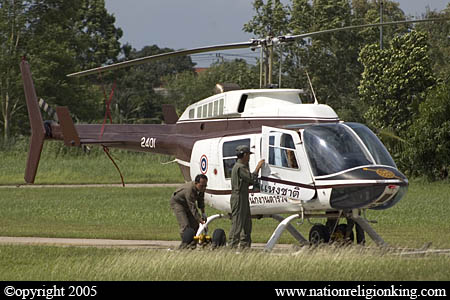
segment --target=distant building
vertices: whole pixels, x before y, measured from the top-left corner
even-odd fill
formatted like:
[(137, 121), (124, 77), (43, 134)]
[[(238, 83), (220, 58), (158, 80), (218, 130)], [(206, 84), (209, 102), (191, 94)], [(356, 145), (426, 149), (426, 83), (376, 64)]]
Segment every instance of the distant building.
[(203, 72), (209, 69), (210, 68), (204, 67), (196, 67), (198, 68), (194, 68), (194, 71), (198, 74)]

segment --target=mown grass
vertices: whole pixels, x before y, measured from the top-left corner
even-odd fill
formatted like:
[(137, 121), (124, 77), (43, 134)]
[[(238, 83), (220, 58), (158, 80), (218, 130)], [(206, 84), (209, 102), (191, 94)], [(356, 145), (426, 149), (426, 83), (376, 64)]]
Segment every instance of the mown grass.
[[(312, 250), (303, 248), (299, 252), (292, 251), (285, 253), (266, 253), (258, 251), (237, 254), (233, 251), (171, 251), (143, 249), (134, 249), (0, 245), (0, 280), (237, 280), (393, 280), (450, 280), (450, 260), (448, 255), (402, 256), (378, 250), (370, 241), (365, 249), (357, 246), (340, 249), (330, 246)], [(178, 240), (178, 227), (167, 202), (173, 188), (85, 188), (0, 188), (0, 235), (9, 236), (76, 237), (126, 239), (157, 239)], [(408, 247), (420, 247), (426, 242), (433, 242), (432, 248), (450, 248), (450, 226), (447, 221), (450, 185), (446, 183), (419, 183), (412, 183), (409, 193), (399, 204), (389, 210), (369, 213), (369, 218), (378, 219), (379, 223), (372, 226), (391, 246)], [(277, 224), (271, 220), (254, 220), (253, 237), (254, 242), (266, 242)], [(220, 220), (214, 227), (223, 227), (228, 234), (230, 225), (228, 220)], [(280, 242), (296, 243), (288, 234), (284, 233)], [(301, 226), (301, 232), (306, 236), (310, 227), (307, 223)], [(206, 208), (209, 215), (217, 212), (213, 209)]]
[[(354, 247), (339, 249), (329, 246), (312, 251), (304, 250), (282, 254), (254, 251), (238, 254), (232, 251), (165, 251), (161, 250), (0, 245), (0, 280), (354, 280), (450, 280), (450, 260), (448, 255), (403, 256), (372, 250), (374, 243), (368, 238), (368, 248)], [(169, 206), (169, 198), (174, 188), (139, 188), (93, 187), (68, 188), (0, 188), (0, 236), (19, 236), (165, 240), (179, 240), (178, 227)], [(367, 217), (378, 221), (373, 227), (391, 246), (417, 248), (432, 241), (432, 248), (450, 248), (450, 225), (448, 221), (450, 193), (449, 181), (431, 183), (412, 180), (407, 196), (393, 208), (383, 211), (368, 211)], [(36, 183), (119, 183), (120, 179), (111, 162), (102, 155), (63, 155), (44, 149)], [(160, 165), (171, 158), (142, 154), (132, 154), (119, 151), (115, 154), (128, 183), (181, 182), (182, 178), (176, 164)], [(0, 158), (0, 184), (22, 184), (26, 153), (13, 152), (2, 152)], [(273, 220), (253, 220), (253, 241), (263, 243), (267, 241), (278, 223)], [(230, 225), (229, 220), (221, 220), (209, 227), (211, 232), (219, 226), (229, 233)], [(296, 243), (288, 233), (283, 233), (280, 243)], [(311, 225), (306, 221), (299, 229), (306, 238)], [(207, 208), (208, 216), (219, 212), (211, 208)]]
[(79, 281), (102, 280), (173, 280), (180, 281), (193, 280), (197, 281), (218, 280), (266, 281), (280, 280), (287, 281), (310, 280), (322, 281), (339, 280), (370, 280), (387, 281), (410, 280), (449, 280), (450, 261), (447, 256), (403, 257), (390, 253), (362, 250), (358, 248), (337, 249), (330, 247), (279, 254), (256, 251), (237, 253), (229, 250), (211, 251), (178, 251), (135, 249), (92, 248), (39, 246), (11, 246), (0, 246), (0, 280), (62, 280)]
[[(93, 148), (89, 153), (85, 153), (81, 148), (74, 148), (68, 149), (60, 148), (59, 143), (45, 143), (40, 162), (35, 182), (37, 184), (60, 184), (121, 183), (121, 178), (114, 165), (100, 147)], [(115, 149), (109, 150), (122, 173), (125, 183), (162, 183), (183, 182), (183, 178), (176, 163), (169, 163), (173, 158), (162, 155), (143, 153), (136, 153)], [(28, 150), (19, 148), (12, 151), (0, 151), (0, 185), (11, 185), (24, 184), (24, 176)]]
[[(86, 187), (82, 188), (0, 188), (0, 235), (7, 236), (77, 237), (124, 239), (154, 239), (179, 240), (177, 224), (169, 206), (169, 198), (174, 189), (169, 187), (153, 188)], [(390, 245), (402, 247), (419, 247), (431, 241), (436, 248), (450, 248), (450, 225), (447, 221), (450, 210), (449, 204), (450, 186), (447, 182), (428, 183), (412, 182), (405, 198), (392, 208), (382, 211), (367, 211), (367, 217), (378, 221), (373, 227)], [(277, 225), (276, 221), (269, 219), (253, 220), (253, 241), (265, 243)], [(219, 220), (210, 227), (210, 231), (217, 227), (224, 228), (227, 233), (230, 227), (230, 220)], [(286, 232), (281, 237), (281, 243), (295, 243), (294, 239)], [(307, 221), (299, 227), (306, 238), (311, 225)], [(207, 207), (208, 216), (220, 212)], [(368, 237), (369, 246), (373, 244)]]

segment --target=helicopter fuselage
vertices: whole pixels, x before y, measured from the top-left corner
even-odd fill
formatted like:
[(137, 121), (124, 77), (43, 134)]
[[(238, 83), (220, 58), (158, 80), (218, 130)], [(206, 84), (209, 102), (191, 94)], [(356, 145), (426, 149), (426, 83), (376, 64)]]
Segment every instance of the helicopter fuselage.
[[(357, 208), (385, 209), (397, 203), (405, 193), (408, 183), (406, 177), (399, 171), (386, 149), (372, 131), (362, 124), (342, 122), (330, 106), (319, 104), (303, 104), (300, 99), (301, 90), (272, 89), (268, 90), (238, 90), (219, 94), (190, 105), (175, 124), (153, 125), (75, 125), (82, 144), (97, 144), (136, 151), (160, 153), (174, 156), (186, 181), (192, 180), (197, 174), (206, 174), (209, 179), (205, 199), (212, 207), (227, 212), (231, 211), (229, 201), (231, 192), (230, 173), (236, 158), (234, 151), (237, 145), (247, 144), (255, 154), (251, 156), (249, 166), (252, 171), (260, 159), (265, 159), (266, 163), (261, 172), (259, 185), (250, 190), (249, 196), (252, 215), (260, 215), (320, 210), (349, 210)], [(52, 138), (63, 139), (64, 130), (55, 122), (52, 126)]]

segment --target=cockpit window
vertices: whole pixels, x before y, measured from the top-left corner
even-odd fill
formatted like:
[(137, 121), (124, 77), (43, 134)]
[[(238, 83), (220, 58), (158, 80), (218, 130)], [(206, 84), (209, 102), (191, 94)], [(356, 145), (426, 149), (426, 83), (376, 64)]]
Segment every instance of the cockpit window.
[(351, 129), (341, 124), (322, 124), (309, 127), (305, 129), (303, 134), (305, 147), (311, 166), (314, 176), (322, 176), (332, 174), (359, 166), (370, 165), (374, 163), (370, 155), (359, 141)]
[(268, 164), (275, 166), (288, 168), (295, 169), (299, 169), (296, 157), (295, 151), (295, 147), (293, 139), (291, 135), (279, 132), (271, 132), (269, 139), (269, 159)]
[(361, 139), (372, 155), (375, 160), (377, 164), (391, 166), (397, 168), (396, 164), (385, 147), (375, 134), (371, 130), (365, 126), (361, 124), (357, 123), (344, 123), (348, 126), (352, 128)]

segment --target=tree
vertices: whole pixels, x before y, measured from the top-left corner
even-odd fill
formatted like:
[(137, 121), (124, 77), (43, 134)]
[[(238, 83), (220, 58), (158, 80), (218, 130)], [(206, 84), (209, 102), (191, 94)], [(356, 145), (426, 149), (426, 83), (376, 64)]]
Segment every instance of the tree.
[[(146, 123), (160, 122), (162, 118), (161, 104), (163, 100), (163, 96), (155, 92), (154, 89), (162, 86), (164, 77), (173, 75), (184, 72), (193, 72), (193, 68), (194, 64), (189, 56), (178, 56), (157, 61), (126, 69), (116, 73), (113, 77), (116, 78), (117, 86), (113, 102), (115, 120), (119, 122)], [(143, 47), (140, 51), (131, 48), (122, 60), (129, 60), (137, 58), (165, 53), (174, 51), (173, 49), (165, 48), (160, 48), (155, 45)]]
[(411, 174), (416, 176), (420, 176), (424, 175), (430, 179), (434, 180), (447, 178), (450, 171), (450, 82), (448, 81), (437, 86), (431, 91), (426, 99), (419, 107), (419, 113), (412, 125), (408, 130), (408, 140), (410, 146), (407, 151), (407, 156), (409, 163), (408, 168)]
[[(362, 121), (361, 115), (364, 109), (359, 101), (358, 87), (363, 67), (358, 61), (359, 53), (365, 44), (379, 41), (378, 27), (358, 30), (351, 30), (327, 34), (318, 35), (311, 38), (298, 41), (288, 46), (282, 46), (284, 60), (282, 70), (284, 75), (283, 87), (310, 89), (306, 73), (308, 73), (320, 102), (328, 104), (334, 107), (343, 120)], [(267, 4), (260, 0), (253, 2), (258, 15), (253, 19), (259, 22), (251, 22), (245, 25), (244, 29), (265, 38), (267, 30), (261, 30), (265, 28), (280, 28), (279, 33), (299, 34), (355, 25), (379, 22), (379, 2), (363, 0), (335, 0), (291, 0), (291, 4), (286, 6), (275, 14), (270, 9), (273, 5), (272, 1), (267, 1)], [(384, 21), (403, 20), (404, 15), (395, 2), (384, 0)], [(385, 29), (384, 40), (388, 40), (396, 33), (406, 31), (407, 26), (393, 26)], [(278, 24), (286, 22), (284, 27)]]
[[(262, 0), (255, 0), (253, 6), (257, 14), (243, 27), (244, 31), (252, 33), (261, 38), (281, 36), (288, 33), (288, 25), (289, 13), (288, 8), (283, 5), (280, 0), (267, 0), (267, 4)], [(275, 61), (279, 61), (279, 55), (271, 44), (267, 47), (262, 48), (264, 52), (265, 61), (258, 63), (263, 63), (265, 76), (263, 85), (265, 86), (269, 83), (269, 79), (277, 69), (277, 66), (272, 62)]]
[[(416, 29), (419, 31), (428, 33), (430, 48), (430, 55), (433, 62), (433, 69), (437, 77), (445, 80), (450, 78), (450, 23), (447, 21), (442, 21), (438, 22), (429, 22), (417, 24)], [(446, 9), (441, 12), (429, 11), (424, 15), (424, 18), (450, 18), (450, 2)]]
[(25, 36), (25, 25), (27, 21), (25, 14), (26, 13), (27, 1), (9, 0), (1, 0), (0, 3), (0, 100), (2, 117), (1, 121), (3, 129), (3, 141), (7, 143), (11, 133), (12, 121), (14, 117), (18, 112), (21, 106), (20, 101), (21, 99), (19, 95), (21, 91), (21, 87), (18, 81), (19, 78), (18, 65), (24, 44)]
[(384, 49), (379, 49), (378, 45), (368, 45), (361, 51), (360, 58), (361, 62), (364, 66), (361, 83), (359, 89), (361, 101), (367, 105), (368, 109), (364, 116), (372, 128), (385, 129), (392, 129), (396, 135), (404, 135), (418, 111), (419, 104), (425, 99), (426, 93), (436, 82), (432, 70), (426, 34), (413, 31), (405, 35), (394, 38), (388, 47)]
[(76, 117), (85, 121), (91, 121), (101, 118), (103, 97), (101, 89), (91, 84), (97, 80), (91, 78), (71, 79), (66, 77), (67, 74), (84, 69), (98, 66), (104, 63), (116, 61), (121, 51), (119, 39), (122, 35), (122, 31), (114, 26), (115, 18), (107, 13), (103, 0), (84, 0), (72, 2), (61, 0), (34, 0), (29, 10), (29, 26), (30, 36), (27, 48), (27, 56), (32, 66), (33, 75), (38, 95), (44, 99), (50, 104), (67, 105)]
[(105, 62), (116, 61), (121, 50), (119, 40), (123, 32), (114, 26), (114, 17), (108, 14), (105, 8), (103, 0), (82, 0), (73, 2), (60, 0), (30, 0), (26, 1), (8, 0), (0, 0), (0, 7), (0, 82), (3, 131), (4, 141), (8, 139), (11, 134), (27, 134), (29, 126), (24, 107), (21, 103), (25, 103), (22, 84), (19, 69), (20, 57), (25, 55), (31, 66), (38, 96), (43, 98), (50, 104), (69, 105), (72, 112), (78, 117), (85, 120), (99, 119), (101, 113), (100, 105), (102, 98), (100, 90), (85, 79), (72, 80), (67, 78), (66, 74), (88, 67), (97, 66)]
[(215, 87), (217, 83), (233, 83), (237, 84), (244, 89), (257, 88), (259, 83), (258, 76), (258, 68), (247, 64), (245, 60), (237, 59), (236, 60), (222, 63), (215, 64), (207, 70), (199, 74), (190, 71), (174, 75), (166, 78), (165, 86), (167, 87), (169, 94), (166, 101), (175, 105), (179, 113), (183, 112), (187, 106), (195, 102), (213, 95)]

